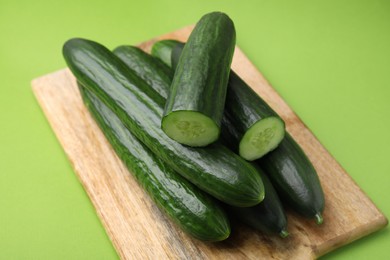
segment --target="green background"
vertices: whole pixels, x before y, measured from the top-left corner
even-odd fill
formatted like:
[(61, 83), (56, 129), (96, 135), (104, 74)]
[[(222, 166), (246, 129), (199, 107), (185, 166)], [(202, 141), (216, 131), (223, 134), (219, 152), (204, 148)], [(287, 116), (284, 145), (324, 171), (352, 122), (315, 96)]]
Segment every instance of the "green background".
[[(322, 143), (385, 214), (390, 217), (389, 189), (390, 179), (389, 157), (390, 152), (390, 0), (333, 1), (207, 0), (178, 0), (70, 1), (40, 0), (28, 1), (0, 0), (0, 245), (0, 259), (114, 259), (118, 257), (88, 198), (34, 97), (30, 85), (32, 79), (65, 67), (61, 52), (62, 44), (71, 37), (83, 37), (98, 41), (110, 48), (123, 44), (134, 44), (194, 23), (206, 12), (218, 10), (228, 13), (235, 23), (237, 32), (237, 43), (258, 68)], [(385, 259), (389, 256), (390, 238), (387, 228), (327, 255), (323, 259)]]

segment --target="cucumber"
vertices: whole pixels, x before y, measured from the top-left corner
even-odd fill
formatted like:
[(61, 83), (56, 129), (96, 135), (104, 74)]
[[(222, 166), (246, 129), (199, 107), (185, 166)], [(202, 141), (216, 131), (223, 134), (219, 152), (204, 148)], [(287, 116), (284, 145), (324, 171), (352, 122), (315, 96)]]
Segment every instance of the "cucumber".
[(161, 125), (164, 132), (170, 137), (178, 142), (189, 146), (198, 147), (206, 146), (214, 142), (219, 138), (221, 121), (224, 109), (227, 85), (231, 64), (235, 46), (235, 30), (233, 22), (226, 14), (218, 12), (215, 12), (204, 15), (198, 22), (190, 35), (187, 43), (184, 48), (173, 77), (172, 83), (165, 107)]
[[(229, 79), (229, 85), (226, 100), (227, 104), (223, 119), (223, 126), (230, 125), (236, 127), (231, 133), (236, 141), (240, 155), (247, 160), (252, 161), (260, 158), (277, 147), (282, 140), (285, 134), (285, 125), (283, 120), (241, 79), (238, 75), (231, 71)], [(224, 130), (228, 131), (233, 128), (224, 127)]]
[[(176, 41), (176, 43), (171, 50), (171, 66), (170, 66), (173, 70), (174, 71), (176, 70), (179, 59), (183, 49), (185, 45), (185, 43), (178, 41)], [(161, 46), (164, 42), (159, 43), (156, 48), (159, 46)], [(157, 58), (161, 59), (160, 57), (156, 56)], [(156, 42), (155, 45), (158, 43), (160, 42)], [(167, 49), (169, 46), (166, 47), (166, 48)], [(230, 77), (230, 74), (229, 75)]]
[[(152, 56), (146, 53), (139, 48), (132, 46), (128, 46), (124, 45), (118, 47), (113, 50), (113, 53), (118, 57), (141, 78), (149, 85), (153, 85), (155, 91), (166, 99), (168, 91), (165, 86), (171, 84), (173, 76), (173, 72), (171, 68), (164, 63), (159, 59)], [(139, 66), (139, 64), (145, 63), (146, 61), (148, 66)], [(169, 44), (164, 41), (164, 42), (159, 45), (162, 49), (163, 48), (162, 44)], [(151, 74), (155, 74), (152, 77)], [(166, 50), (169, 48), (165, 48)]]
[[(129, 45), (123, 45), (115, 48), (113, 52), (128, 68), (133, 71), (142, 79), (147, 82), (149, 82), (148, 86), (161, 95), (165, 99), (168, 97), (173, 77), (168, 76), (174, 74), (172, 68), (164, 63), (160, 63), (163, 61), (158, 57), (152, 56), (152, 55), (144, 51), (138, 47)], [(161, 40), (163, 41), (156, 42), (157, 46), (165, 49), (165, 51), (169, 51), (168, 46), (164, 46), (166, 40)], [(168, 42), (172, 42), (181, 43), (177, 41), (171, 40)]]
[[(252, 161), (260, 158), (277, 147), (284, 137), (285, 131), (285, 126), (284, 122), (265, 101), (260, 98), (233, 70), (230, 74), (226, 97), (226, 104), (224, 114), (222, 120), (222, 125), (231, 125), (235, 126), (234, 128), (226, 127), (222, 127), (222, 135), (226, 131), (230, 131), (229, 135), (234, 137), (234, 149), (237, 150), (241, 157), (247, 160)], [(184, 43), (178, 43), (173, 47), (172, 52), (171, 63), (174, 69), (175, 69), (179, 61), (182, 51), (185, 47)], [(163, 42), (158, 45), (161, 46)], [(169, 45), (164, 48), (167, 49)]]
[(168, 40), (163, 40), (155, 42), (152, 47), (151, 51), (151, 55), (157, 57), (168, 66), (171, 67), (171, 52), (173, 48), (177, 43), (179, 41), (174, 40), (166, 39)]
[(252, 228), (258, 230), (267, 234), (277, 234), (283, 238), (287, 237), (289, 234), (287, 230), (287, 218), (281, 202), (278, 195), (269, 179), (263, 172), (260, 168), (258, 171), (262, 178), (265, 189), (266, 196), (262, 202), (254, 206), (250, 207), (241, 208), (235, 207), (229, 207), (229, 209), (234, 215), (238, 220)]
[(222, 208), (217, 202), (179, 175), (153, 153), (130, 132), (123, 124), (117, 116), (92, 93), (82, 86), (78, 86), (86, 106), (90, 112), (117, 154), (143, 188), (162, 211), (175, 223), (191, 236), (204, 241), (220, 241), (226, 239), (230, 233), (230, 225), (226, 214)]
[[(288, 235), (287, 228), (287, 219), (279, 198), (267, 177), (257, 165), (254, 164), (263, 181), (265, 196), (264, 200), (255, 206), (242, 208), (243, 207), (229, 207), (229, 209), (239, 220), (256, 229), (268, 233), (274, 233), (278, 234), (282, 237), (286, 237)], [(118, 55), (126, 64), (134, 66), (134, 60), (137, 60), (136, 68), (132, 67), (137, 71), (143, 68), (150, 68), (139, 74), (148, 78), (152, 82), (151, 87), (158, 91), (165, 90), (163, 94), (161, 91), (162, 96), (166, 97), (168, 95), (170, 83), (169, 81), (164, 85), (158, 85), (163, 81), (157, 80), (160, 74), (157, 67), (153, 64), (155, 62), (148, 57), (148, 54), (142, 51), (136, 51), (130, 50), (138, 47), (128, 46), (125, 48), (119, 48), (123, 51)], [(227, 140), (220, 139), (221, 142), (227, 143)]]
[(314, 167), (301, 148), (287, 132), (285, 137), (278, 147), (278, 148), (271, 152), (261, 159), (258, 162), (268, 175), (274, 186), (284, 201), (296, 211), (305, 217), (314, 218), (317, 224), (322, 224), (323, 220), (322, 213), (324, 208), (325, 202), (324, 196), (320, 181)]
[(64, 43), (63, 54), (68, 66), (78, 81), (107, 105), (121, 120), (130, 131), (153, 152), (184, 177), (201, 189), (218, 199), (228, 204), (236, 206), (251, 206), (260, 202), (264, 197), (264, 188), (260, 177), (253, 167), (227, 148), (219, 144), (212, 145), (207, 148), (193, 148), (182, 145), (168, 137), (161, 129), (160, 124), (164, 106), (166, 100), (154, 90), (132, 70), (110, 51), (100, 44), (88, 40), (75, 38)]
[[(310, 218), (314, 218), (319, 225), (323, 222), (322, 212), (324, 208), (325, 202), (323, 191), (316, 171), (304, 152), (291, 136), (286, 132), (278, 147), (264, 156), (259, 160), (256, 161), (265, 171), (277, 191), (281, 196), (282, 200), (287, 202), (293, 209), (302, 215)], [(224, 140), (229, 140), (229, 145), (233, 150), (237, 151), (238, 136), (240, 136), (239, 130), (237, 130), (237, 123), (233, 124), (228, 115), (229, 107), (234, 103), (233, 107), (239, 107), (241, 104), (235, 104), (238, 99), (230, 98), (227, 102), (222, 128), (222, 135)], [(251, 94), (250, 87), (243, 82), (234, 72), (230, 72), (230, 77), (227, 96), (231, 95), (234, 90), (238, 90), (244, 97), (239, 100), (247, 100), (245, 104), (242, 108), (255, 104), (250, 101), (252, 97), (245, 98), (245, 93)], [(176, 65), (181, 51), (183, 43), (178, 42), (172, 51), (171, 63), (174, 67)], [(267, 108), (270, 113), (276, 115), (276, 112), (271, 111)], [(242, 109), (238, 109), (237, 111), (242, 111)], [(255, 107), (252, 111), (256, 111)]]

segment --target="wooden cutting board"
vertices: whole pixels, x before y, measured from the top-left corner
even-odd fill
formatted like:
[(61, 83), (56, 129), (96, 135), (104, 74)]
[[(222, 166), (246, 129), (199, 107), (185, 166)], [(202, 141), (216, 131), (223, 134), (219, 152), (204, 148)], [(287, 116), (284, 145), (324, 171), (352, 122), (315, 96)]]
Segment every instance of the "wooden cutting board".
[[(285, 121), (289, 132), (302, 147), (317, 170), (322, 183), (326, 199), (326, 206), (324, 212), (324, 225), (318, 226), (311, 220), (306, 220), (288, 211), (290, 237), (283, 239), (271, 236), (267, 236), (240, 225), (233, 226), (232, 236), (227, 240), (219, 243), (205, 243), (191, 238), (174, 225), (153, 203), (146, 193), (142, 190), (114, 152), (84, 106), (77, 90), (75, 79), (67, 68), (36, 79), (32, 81), (33, 90), (46, 116), (65, 151), (76, 173), (89, 196), (115, 248), (122, 259), (189, 259), (253, 259), (257, 258), (268, 259), (310, 259), (315, 258), (386, 226), (388, 221), (345, 171), (320, 143), (305, 125), (281, 98), (242, 52), (236, 47), (232, 68), (259, 94), (274, 108)], [(188, 27), (139, 44), (146, 52), (157, 39), (177, 39), (185, 42), (193, 27)]]

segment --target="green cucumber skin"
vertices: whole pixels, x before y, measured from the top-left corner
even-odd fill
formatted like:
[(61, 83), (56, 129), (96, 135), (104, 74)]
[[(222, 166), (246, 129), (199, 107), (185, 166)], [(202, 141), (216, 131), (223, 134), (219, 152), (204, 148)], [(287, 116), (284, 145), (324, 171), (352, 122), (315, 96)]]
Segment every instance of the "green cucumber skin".
[(206, 148), (194, 148), (186, 147), (169, 138), (160, 128), (160, 124), (164, 106), (166, 100), (149, 86), (108, 49), (98, 43), (88, 40), (75, 38), (66, 42), (63, 48), (64, 57), (70, 69), (79, 82), (92, 92), (110, 108), (123, 122), (128, 129), (143, 143), (176, 171), (200, 188), (225, 203), (236, 206), (250, 206), (259, 203), (264, 197), (264, 188), (260, 177), (252, 166), (220, 144), (214, 144)]
[[(171, 66), (170, 66), (173, 70), (174, 71), (176, 70), (179, 60), (180, 57), (182, 52), (185, 45), (185, 43), (178, 41), (176, 41), (176, 45), (172, 47), (171, 54)], [(164, 43), (160, 43), (161, 46)], [(168, 48), (169, 46), (165, 47)], [(229, 75), (230, 77), (230, 74)]]
[[(161, 86), (171, 82), (173, 75), (173, 71), (164, 63), (160, 60), (146, 53), (142, 50), (134, 46), (120, 46), (114, 49), (113, 53), (123, 61), (128, 67), (133, 69), (137, 74), (141, 78), (149, 85)], [(140, 61), (136, 59), (141, 59), (148, 60), (149, 66), (145, 66), (143, 67), (139, 66)], [(161, 95), (167, 90), (159, 88), (154, 89)], [(157, 73), (152, 77), (148, 76), (152, 73)], [(128, 59), (127, 56), (133, 57)], [(158, 82), (151, 82), (156, 81)]]
[(262, 202), (252, 207), (239, 208), (237, 207), (229, 207), (238, 220), (247, 225), (255, 229), (268, 234), (276, 234), (280, 235), (287, 232), (287, 218), (283, 207), (278, 195), (269, 179), (263, 172), (260, 168), (258, 171), (263, 181), (266, 196)]
[(256, 162), (265, 170), (282, 199), (296, 211), (306, 217), (312, 218), (319, 214), (321, 215), (325, 205), (325, 201), (323, 192), (319, 178), (315, 169), (310, 161), (307, 157), (302, 149), (288, 133), (286, 133), (285, 137), (276, 149), (266, 155), (261, 159)]
[[(325, 200), (322, 188), (317, 174), (312, 164), (303, 151), (290, 135), (286, 132), (284, 138), (277, 148), (269, 153), (259, 160), (256, 161), (265, 171), (277, 191), (281, 196), (282, 200), (287, 202), (291, 207), (302, 215), (311, 218), (322, 213), (325, 205)], [(238, 138), (240, 134), (235, 125), (231, 124), (231, 120), (225, 119), (226, 114), (225, 112), (222, 128), (222, 138), (229, 141), (228, 146), (235, 151), (237, 151)], [(178, 42), (172, 51), (171, 63), (173, 67), (177, 64), (178, 58), (183, 47), (184, 43)], [(232, 83), (237, 82), (239, 83), (235, 89), (242, 89), (251, 88), (243, 82), (239, 80), (238, 75), (237, 78), (230, 81), (228, 89), (232, 87)], [(235, 101), (235, 98), (228, 100), (226, 108)], [(250, 96), (247, 100), (241, 99), (243, 103), (250, 104)], [(278, 115), (271, 109), (265, 109), (271, 114)], [(231, 77), (237, 75), (231, 72)]]
[(222, 208), (218, 205), (216, 201), (198, 189), (185, 179), (174, 171), (153, 153), (130, 132), (113, 112), (92, 93), (83, 87), (79, 86), (84, 102), (90, 112), (117, 154), (144, 189), (158, 206), (166, 214), (179, 226), (186, 232), (196, 238), (205, 241), (220, 241), (226, 239), (230, 233), (230, 225), (227, 216)]
[(157, 57), (164, 63), (168, 66), (170, 67), (171, 65), (171, 52), (173, 48), (177, 43), (179, 41), (167, 39), (169, 40), (161, 40), (154, 43), (151, 50), (151, 55), (155, 57)]
[(233, 22), (226, 14), (218, 12), (213, 12), (203, 16), (196, 25), (191, 34), (184, 48), (176, 69), (174, 75), (164, 111), (163, 120), (172, 112), (177, 111), (194, 111), (202, 113), (212, 119), (219, 128), (220, 126), (224, 108), (229, 73), (235, 46), (235, 30)]

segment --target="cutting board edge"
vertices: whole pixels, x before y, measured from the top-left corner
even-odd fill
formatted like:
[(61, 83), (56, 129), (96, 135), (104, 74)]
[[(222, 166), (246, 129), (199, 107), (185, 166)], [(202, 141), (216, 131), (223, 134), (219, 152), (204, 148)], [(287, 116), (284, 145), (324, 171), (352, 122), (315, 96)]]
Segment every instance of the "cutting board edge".
[[(355, 186), (359, 188), (364, 195), (369, 199), (376, 210), (380, 213), (378, 217), (373, 222), (367, 223), (364, 229), (366, 231), (362, 233), (357, 233), (353, 231), (353, 230), (341, 236), (335, 237), (334, 239), (315, 247), (312, 247), (314, 257), (318, 257), (324, 255), (330, 252), (335, 249), (359, 239), (369, 234), (376, 232), (383, 228), (388, 224), (388, 220), (385, 216), (367, 195), (345, 170), (343, 170), (346, 174), (354, 184)], [(42, 107), (39, 95), (36, 94), (37, 90), (40, 81), (49, 76), (55, 73), (60, 73), (65, 70), (67, 74), (71, 72), (66, 68), (47, 74), (32, 80), (31, 83), (33, 91), (41, 106)], [(86, 187), (83, 182), (83, 181), (80, 177), (77, 169), (75, 169), (74, 163), (71, 158), (68, 154), (65, 149), (64, 149), (67, 156), (72, 165), (73, 170), (75, 171), (78, 178), (85, 189)], [(314, 137), (318, 142), (318, 138), (314, 134), (304, 123), (294, 111), (289, 107), (293, 114), (305, 127)], [(172, 38), (171, 37), (164, 36), (160, 37), (156, 37), (149, 41), (149, 48), (151, 45), (151, 41), (155, 42), (156, 40)], [(110, 234), (108, 235), (115, 246), (118, 254), (121, 250), (113, 240), (115, 238)], [(98, 211), (92, 198), (89, 196), (91, 200), (94, 205), (96, 211), (100, 218), (105, 218)], [(341, 166), (329, 152), (324, 146), (322, 146), (326, 151), (333, 158), (335, 162)], [(285, 102), (280, 96), (277, 91), (272, 88), (272, 89), (280, 98), (284, 103), (288, 106)], [(56, 131), (55, 131), (57, 139), (61, 142), (61, 138), (58, 136)], [(185, 30), (190, 30), (192, 26), (183, 28)], [(106, 228), (107, 233), (111, 232)], [(102, 219), (102, 223), (107, 220)], [(90, 194), (88, 190), (87, 189), (87, 193)], [(44, 111), (44, 112), (46, 116), (46, 112)], [(251, 64), (253, 67), (255, 66)]]
[(334, 238), (325, 242), (319, 246), (313, 247), (313, 253), (316, 257), (320, 257), (325, 255), (344, 246), (348, 245), (365, 237), (369, 235), (374, 234), (384, 229), (388, 226), (388, 218), (377, 208), (380, 213), (376, 219), (371, 222), (359, 227), (359, 233), (354, 230)]

